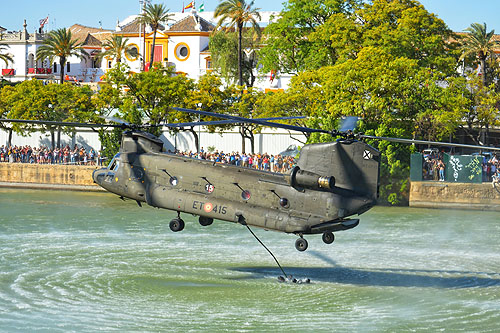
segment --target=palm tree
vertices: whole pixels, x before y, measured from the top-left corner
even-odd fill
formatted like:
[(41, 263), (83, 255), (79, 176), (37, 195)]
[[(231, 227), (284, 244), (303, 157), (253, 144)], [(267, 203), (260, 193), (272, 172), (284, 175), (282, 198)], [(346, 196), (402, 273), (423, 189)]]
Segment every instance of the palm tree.
[(260, 36), (260, 28), (257, 21), (261, 19), (259, 12), (260, 8), (252, 8), (254, 4), (254, 0), (252, 0), (248, 3), (244, 0), (221, 0), (221, 1), (215, 10), (214, 17), (220, 17), (216, 29), (222, 26), (226, 20), (230, 21), (227, 24), (226, 29), (236, 28), (238, 35), (238, 65), (239, 85), (243, 86), (242, 61), (242, 31), (246, 23), (250, 23), (252, 26), (254, 31)]
[(60, 83), (64, 83), (64, 66), (66, 65), (67, 59), (71, 56), (76, 56), (83, 60), (89, 55), (82, 49), (83, 42), (79, 43), (76, 39), (72, 39), (71, 31), (63, 28), (50, 32), (41, 47), (36, 52), (38, 60), (48, 58), (51, 63), (54, 58), (59, 58), (59, 63), (61, 68), (60, 75)]
[(162, 22), (166, 22), (172, 18), (170, 17), (174, 15), (169, 13), (168, 14), (169, 10), (162, 4), (147, 4), (144, 9), (144, 12), (140, 14), (138, 19), (139, 23), (148, 24), (152, 27), (153, 33), (153, 42), (151, 51), (150, 64), (151, 65), (153, 64), (155, 43), (157, 30)]
[(493, 40), (494, 30), (487, 32), (486, 23), (481, 24), (477, 23), (473, 23), (472, 25), (464, 30), (468, 32), (462, 39), (461, 47), (462, 53), (460, 60), (461, 60), (470, 55), (476, 55), (480, 62), (480, 69), (482, 77), (483, 86), (487, 84), (486, 75), (486, 59), (493, 54), (494, 47), (498, 45), (498, 42)]
[(3, 60), (5, 63), (7, 67), (8, 65), (8, 63), (11, 62), (13, 63), (14, 61), (12, 57), (12, 56), (8, 55), (10, 54), (5, 54), (3, 53), (7, 47), (8, 48), (10, 47), (6, 44), (0, 43), (0, 60)]
[(116, 59), (116, 62), (120, 63), (123, 54), (130, 57), (135, 57), (136, 55), (131, 53), (133, 49), (128, 44), (129, 39), (125, 38), (121, 35), (114, 35), (109, 38), (104, 42), (103, 46), (106, 50), (99, 55), (99, 57), (108, 57), (112, 59)]

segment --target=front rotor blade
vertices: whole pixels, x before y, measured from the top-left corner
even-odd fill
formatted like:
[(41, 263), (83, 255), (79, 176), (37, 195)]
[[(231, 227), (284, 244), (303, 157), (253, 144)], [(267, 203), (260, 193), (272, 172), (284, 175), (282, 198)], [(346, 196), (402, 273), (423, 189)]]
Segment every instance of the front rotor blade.
[(373, 139), (394, 142), (412, 144), (425, 144), (437, 146), (458, 147), (463, 148), (467, 148), (487, 150), (500, 151), (500, 148), (482, 146), (474, 145), (463, 144), (453, 143), (448, 143), (432, 141), (421, 140), (409, 139), (400, 138), (382, 137), (367, 135), (358, 135), (358, 137), (368, 139)]
[[(170, 127), (177, 127), (200, 126), (208, 126), (228, 124), (241, 123), (240, 121), (227, 119), (228, 120), (210, 121), (204, 121), (200, 122), (198, 121), (194, 122), (180, 123), (158, 124), (161, 126)], [(290, 116), (291, 117), (280, 117), (258, 118), (254, 118), (257, 120), (283, 120), (300, 119), (307, 118), (304, 116), (298, 116), (294, 117)]]
[(105, 124), (90, 123), (68, 122), (53, 121), (37, 120), (10, 119), (0, 119), (0, 122), (19, 123), (31, 124), (40, 125), (65, 126), (74, 127), (123, 127), (123, 125)]
[(227, 115), (210, 112), (182, 108), (174, 107), (173, 109), (184, 112), (192, 113), (202, 115), (227, 119), (235, 120), (239, 122), (246, 123), (253, 123), (265, 126), (280, 128), (302, 132), (313, 133), (317, 132), (322, 133), (332, 134), (332, 132), (326, 130), (316, 129), (307, 128), (307, 127), (296, 126), (285, 124), (275, 123), (267, 121), (263, 121), (255, 119)]

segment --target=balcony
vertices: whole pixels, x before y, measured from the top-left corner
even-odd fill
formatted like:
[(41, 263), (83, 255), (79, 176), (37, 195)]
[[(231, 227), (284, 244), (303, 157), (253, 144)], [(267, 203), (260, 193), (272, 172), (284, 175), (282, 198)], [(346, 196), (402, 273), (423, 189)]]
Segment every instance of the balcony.
[(15, 74), (15, 70), (13, 69), (2, 69), (2, 76), (13, 76)]
[(40, 74), (52, 74), (52, 68), (28, 68), (28, 74), (35, 74), (39, 75)]

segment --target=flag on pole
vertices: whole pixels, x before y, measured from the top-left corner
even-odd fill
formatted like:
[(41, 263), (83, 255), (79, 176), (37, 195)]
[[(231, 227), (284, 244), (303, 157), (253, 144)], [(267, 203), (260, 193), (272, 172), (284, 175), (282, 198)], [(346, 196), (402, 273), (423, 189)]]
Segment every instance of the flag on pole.
[(204, 2), (199, 6), (199, 10), (198, 11), (200, 12), (204, 12)]
[(46, 23), (47, 25), (49, 18), (49, 16), (45, 17), (47, 18), (42, 19), (39, 21), (40, 25), (40, 28), (43, 28)]
[(273, 82), (276, 76), (276, 72), (275, 70), (271, 70), (270, 76), (269, 78), (271, 83)]
[(188, 9), (194, 8), (194, 1), (192, 1), (184, 7), (183, 10)]

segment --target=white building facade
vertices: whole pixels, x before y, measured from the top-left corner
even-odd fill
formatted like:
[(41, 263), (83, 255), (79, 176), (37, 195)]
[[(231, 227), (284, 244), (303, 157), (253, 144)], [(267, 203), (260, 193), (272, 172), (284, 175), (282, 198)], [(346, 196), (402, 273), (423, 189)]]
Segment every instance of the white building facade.
[[(68, 28), (72, 33), (73, 37), (83, 44), (83, 48), (89, 56), (83, 60), (77, 57), (70, 57), (67, 61), (64, 80), (97, 86), (103, 79), (106, 71), (113, 67), (116, 61), (108, 58), (100, 59), (96, 55), (103, 50), (103, 43), (114, 34), (119, 34), (128, 39), (128, 44), (134, 49), (134, 55), (125, 57), (121, 60), (130, 67), (132, 72), (139, 72), (147, 68), (150, 60), (153, 38), (153, 33), (150, 27), (138, 23), (137, 19), (138, 15), (133, 15), (118, 23), (114, 30), (89, 27), (76, 24)], [(173, 13), (172, 20), (161, 26), (156, 35), (155, 46), (154, 62), (160, 62), (173, 67), (176, 72), (185, 74), (189, 77), (196, 80), (208, 71), (212, 70), (210, 52), (208, 47), (210, 32), (215, 28), (216, 20), (213, 16), (213, 12), (206, 12), (198, 13), (194, 10), (188, 13)], [(0, 42), (9, 46), (7, 52), (14, 58), (14, 62), (9, 64), (0, 63), (2, 78), (12, 81), (20, 81), (34, 78), (44, 80), (58, 81), (61, 69), (57, 59), (49, 65), (48, 60), (41, 61), (36, 59), (36, 51), (48, 34), (37, 31), (29, 33), (25, 22), (21, 31), (0, 31)], [(270, 73), (262, 74), (255, 71), (256, 78), (255, 87), (263, 91), (286, 89), (290, 81), (290, 75), (276, 75), (272, 80)], [(277, 12), (262, 12), (262, 25), (268, 25), (271, 15), (277, 15)]]
[[(70, 27), (73, 37), (83, 44), (83, 48), (89, 56), (84, 60), (74, 56), (69, 58), (65, 67), (65, 80), (93, 86), (97, 89), (104, 79), (105, 73), (115, 65), (116, 60), (107, 58), (100, 59), (97, 55), (104, 50), (103, 43), (114, 34), (119, 34), (128, 39), (129, 46), (135, 49), (132, 55), (126, 55), (121, 61), (129, 66), (132, 72), (139, 72), (148, 68), (154, 34), (149, 27), (138, 24), (137, 15), (133, 15), (118, 23), (114, 30), (88, 27), (76, 24)], [(161, 27), (156, 35), (154, 61), (173, 67), (175, 72), (186, 75), (196, 80), (202, 75), (212, 70), (209, 43), (210, 33), (216, 27), (212, 12), (198, 13), (194, 10), (188, 13), (173, 13), (173, 20)], [(14, 62), (6, 65), (1, 61), (2, 78), (12, 81), (20, 81), (34, 79), (57, 82), (59, 78), (61, 69), (57, 58), (53, 63), (36, 59), (36, 52), (48, 34), (38, 32), (28, 33), (25, 22), (23, 30), (16, 32), (0, 31), (0, 42), (9, 45), (7, 52), (13, 56)], [(265, 129), (263, 133), (255, 136), (255, 152), (278, 153), (293, 144), (300, 145), (287, 131)], [(237, 131), (225, 133), (223, 138), (220, 134), (211, 134), (200, 129), (200, 143), (206, 149), (211, 146), (228, 152), (241, 150), (241, 136)], [(185, 151), (196, 151), (193, 137), (188, 133), (180, 133), (173, 136), (166, 131), (162, 137), (167, 149), (177, 149)], [(270, 74), (256, 74), (255, 87), (263, 91), (286, 89), (290, 80), (290, 76), (276, 76), (275, 80), (270, 80)], [(100, 149), (100, 145), (96, 134), (82, 129), (75, 137), (63, 137), (63, 142)], [(14, 134), (12, 144), (17, 145), (48, 146), (47, 134), (36, 134), (25, 138)], [(271, 15), (278, 13), (262, 12), (263, 24), (267, 24)], [(5, 132), (0, 131), (0, 143), (3, 144), (8, 140)], [(295, 133), (294, 137), (305, 142), (304, 135)], [(250, 152), (250, 143), (247, 139), (246, 150)]]

